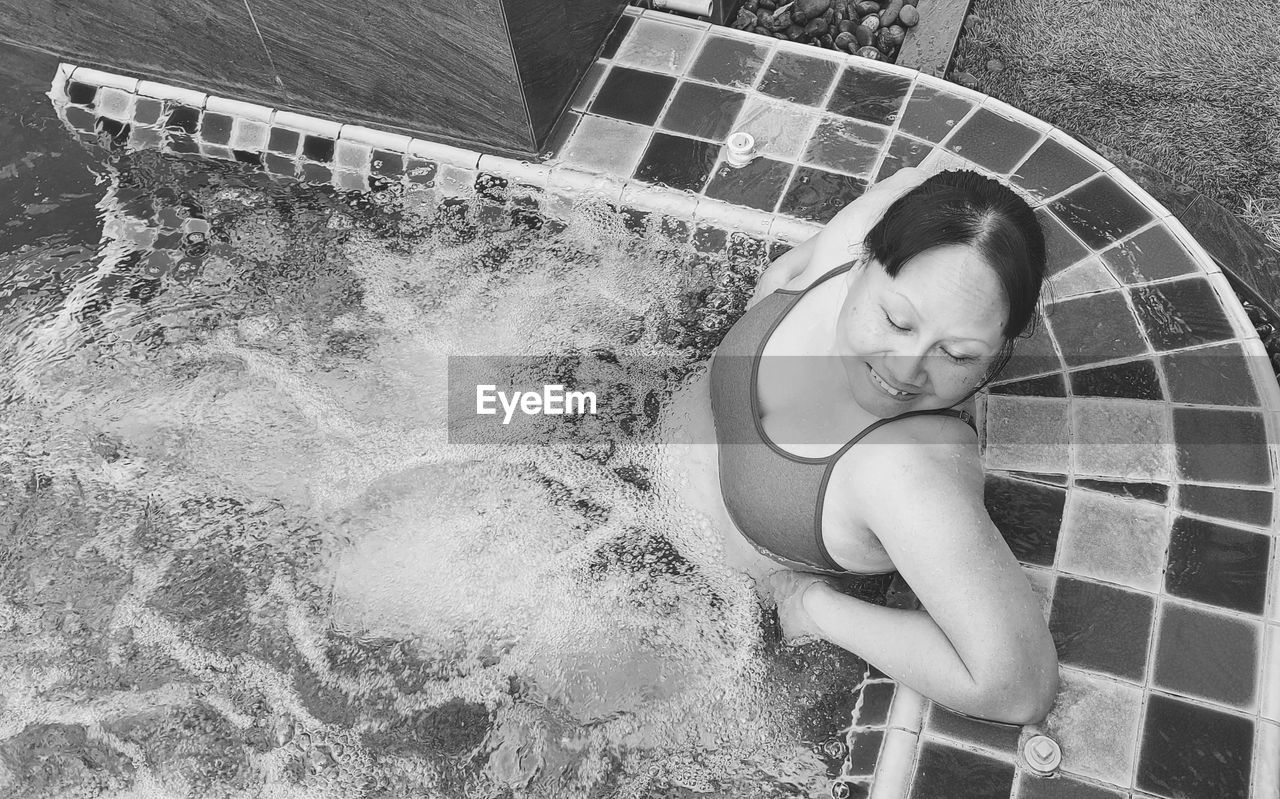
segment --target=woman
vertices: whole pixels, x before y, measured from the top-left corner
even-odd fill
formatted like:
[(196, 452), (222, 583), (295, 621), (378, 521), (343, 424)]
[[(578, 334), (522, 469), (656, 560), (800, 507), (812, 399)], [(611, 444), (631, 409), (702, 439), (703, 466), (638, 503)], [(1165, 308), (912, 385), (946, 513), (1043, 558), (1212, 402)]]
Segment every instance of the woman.
[[(716, 458), (692, 457), (692, 493), (724, 532), (728, 560), (754, 577), (759, 590), (774, 601), (786, 637), (818, 636), (859, 655), (891, 677), (958, 712), (1005, 722), (1032, 723), (1045, 717), (1057, 692), (1057, 656), (1040, 607), (1019, 565), (985, 511), (972, 397), (1004, 365), (1015, 339), (1031, 325), (1044, 271), (1044, 239), (1031, 209), (1005, 185), (971, 172), (945, 172), (928, 178), (918, 170), (902, 170), (844, 209), (820, 233), (778, 259), (764, 272), (749, 307), (718, 348), (691, 422), (710, 440), (707, 405), (714, 420)], [(887, 608), (836, 589), (836, 574), (877, 575), (896, 571), (911, 586), (922, 609)]]

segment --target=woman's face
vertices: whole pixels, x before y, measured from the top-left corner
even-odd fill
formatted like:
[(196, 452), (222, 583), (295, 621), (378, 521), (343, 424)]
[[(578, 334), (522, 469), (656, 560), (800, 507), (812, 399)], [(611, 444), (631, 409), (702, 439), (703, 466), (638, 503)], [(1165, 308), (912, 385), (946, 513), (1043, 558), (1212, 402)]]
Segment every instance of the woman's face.
[(909, 411), (948, 408), (964, 400), (988, 375), (1004, 344), (1003, 330), (1009, 309), (995, 273), (970, 246), (954, 245), (927, 250), (905, 264), (896, 278), (890, 277), (876, 260), (850, 271), (836, 329), (835, 354), (839, 356), (856, 402), (874, 416), (888, 417)]

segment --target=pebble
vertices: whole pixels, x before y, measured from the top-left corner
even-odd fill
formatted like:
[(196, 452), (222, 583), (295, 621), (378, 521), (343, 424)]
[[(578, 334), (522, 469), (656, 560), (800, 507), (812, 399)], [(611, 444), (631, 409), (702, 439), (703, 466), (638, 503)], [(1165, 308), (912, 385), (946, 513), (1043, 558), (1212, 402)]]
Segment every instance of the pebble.
[(798, 20), (804, 21), (811, 20), (822, 15), (827, 12), (831, 5), (831, 0), (796, 0), (793, 11)]
[(905, 36), (905, 30), (901, 25), (894, 24), (880, 29), (877, 34), (877, 38), (882, 50), (887, 48), (890, 49), (895, 49), (901, 45)]
[(859, 22), (859, 26), (865, 28), (874, 33), (880, 26), (880, 18), (875, 14), (864, 16)]
[(957, 71), (952, 77), (955, 82), (967, 88), (976, 89), (978, 85), (978, 81), (976, 77), (967, 71)]
[(986, 62), (986, 68), (988, 72), (996, 73), (1002, 71), (1005, 67), (1004, 61), (993, 58)]
[(857, 16), (861, 18), (871, 14), (878, 14), (880, 7), (878, 3), (873, 0), (862, 0), (854, 6)]
[(841, 50), (850, 51), (852, 46), (857, 42), (856, 38), (854, 34), (849, 32), (841, 32), (835, 37), (834, 42), (835, 47)]
[(913, 5), (905, 5), (899, 13), (898, 21), (906, 27), (913, 27), (918, 23), (920, 18), (918, 10)]
[(883, 54), (876, 48), (871, 46), (861, 47), (857, 52), (857, 55), (873, 60), (884, 60)]

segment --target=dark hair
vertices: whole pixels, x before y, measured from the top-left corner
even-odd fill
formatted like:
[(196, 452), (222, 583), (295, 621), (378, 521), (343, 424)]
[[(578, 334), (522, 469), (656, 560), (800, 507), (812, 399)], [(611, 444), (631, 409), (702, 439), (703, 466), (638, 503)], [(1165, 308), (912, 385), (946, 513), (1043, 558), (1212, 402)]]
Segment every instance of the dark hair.
[(1034, 212), (1022, 198), (1004, 184), (973, 171), (963, 170), (937, 173), (895, 201), (865, 239), (866, 250), (893, 278), (914, 257), (933, 248), (954, 245), (972, 245), (995, 272), (1008, 304), (1008, 316), (1003, 330), (1006, 340), (1012, 340), (1027, 330), (1033, 321), (1046, 267), (1044, 235)]

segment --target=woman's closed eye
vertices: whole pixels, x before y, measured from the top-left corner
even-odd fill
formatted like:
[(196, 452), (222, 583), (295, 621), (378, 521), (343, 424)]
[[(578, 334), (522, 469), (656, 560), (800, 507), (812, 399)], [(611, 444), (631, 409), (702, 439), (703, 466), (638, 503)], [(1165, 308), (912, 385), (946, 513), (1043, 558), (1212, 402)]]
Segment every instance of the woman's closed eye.
[(888, 325), (899, 332), (909, 332), (911, 328), (910, 327), (898, 324), (887, 312), (884, 312), (884, 317)]

